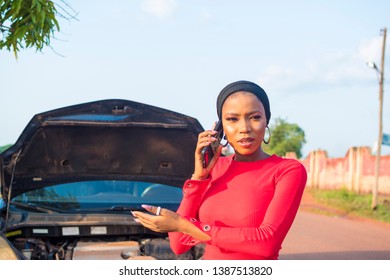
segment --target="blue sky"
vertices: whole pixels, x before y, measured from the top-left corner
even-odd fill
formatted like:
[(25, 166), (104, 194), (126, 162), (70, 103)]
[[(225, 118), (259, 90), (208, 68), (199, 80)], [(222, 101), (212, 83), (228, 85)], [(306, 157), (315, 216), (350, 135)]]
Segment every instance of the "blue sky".
[[(77, 20), (60, 20), (61, 31), (52, 42), (52, 48), (45, 48), (42, 53), (34, 50), (22, 50), (17, 61), (12, 52), (0, 51), (0, 94), (2, 106), (0, 112), (0, 146), (15, 142), (25, 126), (35, 113), (84, 102), (113, 98), (127, 99), (173, 110), (197, 118), (205, 129), (211, 127), (216, 118), (215, 100), (220, 90), (228, 83), (241, 79), (252, 80), (262, 86), (269, 95), (273, 118), (280, 117), (297, 124), (305, 131), (307, 141), (303, 150), (304, 158), (311, 150), (326, 149), (330, 157), (343, 157), (351, 146), (373, 146), (378, 136), (379, 87), (376, 72), (365, 64), (368, 60), (380, 65), (382, 43), (381, 28), (390, 26), (390, 2), (386, 0), (273, 1), (249, 0), (236, 1), (226, 0), (136, 0), (86, 1), (66, 0), (77, 13)], [(390, 102), (388, 77), (390, 73), (390, 39), (387, 39), (386, 49), (383, 118), (383, 132), (390, 134)], [(390, 154), (390, 146), (382, 146), (382, 154)]]

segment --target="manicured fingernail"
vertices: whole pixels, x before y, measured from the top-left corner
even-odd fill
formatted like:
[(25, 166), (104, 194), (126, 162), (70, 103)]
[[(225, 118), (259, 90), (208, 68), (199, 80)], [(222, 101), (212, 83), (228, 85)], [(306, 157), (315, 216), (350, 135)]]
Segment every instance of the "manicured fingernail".
[(151, 211), (152, 206), (144, 204), (142, 204), (141, 207), (149, 211), (150, 209)]
[(138, 223), (140, 223), (140, 220), (136, 218), (134, 218), (134, 221)]

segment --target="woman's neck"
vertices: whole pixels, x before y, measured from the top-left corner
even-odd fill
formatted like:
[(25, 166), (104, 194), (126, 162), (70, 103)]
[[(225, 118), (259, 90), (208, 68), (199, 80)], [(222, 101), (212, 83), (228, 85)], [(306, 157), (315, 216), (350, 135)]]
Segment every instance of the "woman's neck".
[(267, 159), (268, 158), (271, 156), (267, 154), (260, 148), (258, 151), (252, 154), (248, 155), (244, 155), (236, 153), (235, 154), (234, 159), (235, 161), (246, 162), (250, 162)]

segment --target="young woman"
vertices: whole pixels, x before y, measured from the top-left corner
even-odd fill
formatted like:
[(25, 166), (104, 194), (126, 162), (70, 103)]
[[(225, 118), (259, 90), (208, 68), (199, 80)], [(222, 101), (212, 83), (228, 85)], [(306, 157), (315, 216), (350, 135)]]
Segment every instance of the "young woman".
[(208, 130), (200, 133), (195, 153), (195, 169), (191, 179), (187, 180), (183, 187), (183, 199), (177, 213), (155, 206), (144, 205), (144, 208), (155, 215), (139, 212), (132, 212), (136, 219), (146, 227), (157, 232), (168, 232), (172, 250), (177, 254), (182, 254), (201, 241), (206, 244), (203, 259), (278, 259), (282, 243), (290, 228), (296, 215), (307, 179), (307, 173), (302, 164), (296, 160), (265, 154), (261, 145), (270, 141), (265, 136), (271, 116), (269, 100), (264, 90), (256, 84), (248, 81), (237, 81), (226, 86), (220, 93), (217, 99), (217, 115), (222, 122), (225, 138), (234, 150), (234, 155), (219, 157), (222, 147), (218, 147), (213, 158), (207, 168), (203, 167), (201, 155), (202, 149), (218, 139), (214, 137), (218, 131)]

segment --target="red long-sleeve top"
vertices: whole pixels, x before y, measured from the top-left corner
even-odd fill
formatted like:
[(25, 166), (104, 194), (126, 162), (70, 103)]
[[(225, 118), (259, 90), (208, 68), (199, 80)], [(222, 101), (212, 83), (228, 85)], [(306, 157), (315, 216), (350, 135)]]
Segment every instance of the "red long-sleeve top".
[[(221, 157), (212, 171), (209, 178), (205, 180), (187, 180), (183, 187), (183, 199), (177, 212), (182, 216), (186, 218), (211, 237), (206, 243), (203, 259), (215, 259), (219, 260), (228, 259), (278, 259), (282, 243), (290, 228), (296, 215), (307, 179), (307, 174), (303, 165), (298, 160), (282, 158), (274, 155), (266, 159), (253, 162), (238, 162), (234, 160), (234, 156)], [(170, 232), (169, 237), (172, 250), (177, 254), (183, 253), (202, 241), (178, 232)]]

